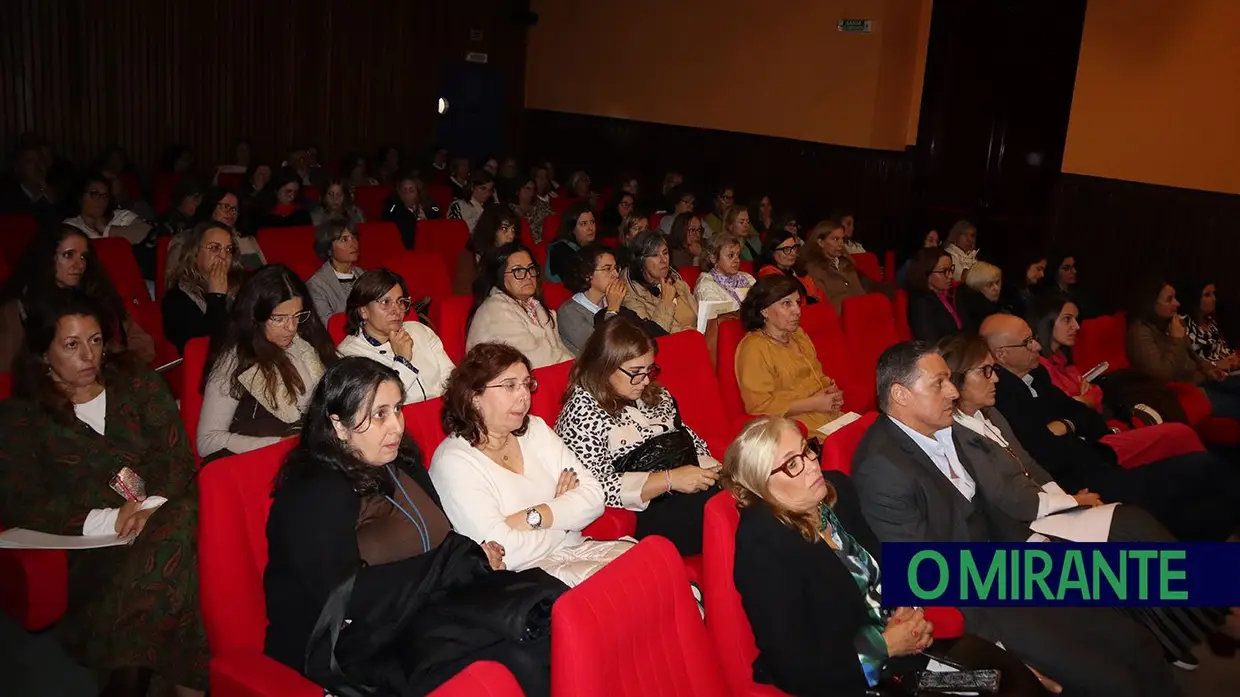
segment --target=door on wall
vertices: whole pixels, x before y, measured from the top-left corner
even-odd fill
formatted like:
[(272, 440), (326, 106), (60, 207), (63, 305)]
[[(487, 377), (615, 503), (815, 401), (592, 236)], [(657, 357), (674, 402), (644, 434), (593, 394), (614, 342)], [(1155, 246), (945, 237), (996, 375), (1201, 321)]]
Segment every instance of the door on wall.
[(500, 70), (489, 64), (461, 63), (444, 65), (440, 81), (442, 99), (446, 102), (446, 109), (439, 117), (437, 128), (438, 145), (448, 149), (452, 156), (466, 156), (473, 163), (486, 156), (501, 156), (503, 149), (504, 81)]

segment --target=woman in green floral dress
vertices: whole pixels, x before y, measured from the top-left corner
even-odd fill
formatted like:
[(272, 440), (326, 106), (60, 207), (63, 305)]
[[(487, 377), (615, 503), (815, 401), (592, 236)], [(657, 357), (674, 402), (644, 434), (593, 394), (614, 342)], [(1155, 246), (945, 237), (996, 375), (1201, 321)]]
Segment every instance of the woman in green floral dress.
[[(193, 487), (194, 464), (175, 403), (159, 376), (118, 356), (105, 356), (108, 339), (91, 300), (66, 290), (28, 313), (25, 342), (14, 371), (14, 396), (0, 404), (0, 470), (6, 474), (0, 487), (0, 520), (4, 525), (67, 535), (115, 533), (136, 535), (131, 545), (69, 552), (69, 601), (67, 614), (56, 626), (57, 635), (71, 654), (98, 674), (107, 695), (144, 694), (152, 672), (177, 687), (178, 694), (192, 694), (206, 688), (207, 649), (199, 615), (195, 549), (196, 497)], [(143, 477), (147, 494), (168, 499), (157, 509), (128, 502), (110, 488), (111, 478), (124, 466)]]

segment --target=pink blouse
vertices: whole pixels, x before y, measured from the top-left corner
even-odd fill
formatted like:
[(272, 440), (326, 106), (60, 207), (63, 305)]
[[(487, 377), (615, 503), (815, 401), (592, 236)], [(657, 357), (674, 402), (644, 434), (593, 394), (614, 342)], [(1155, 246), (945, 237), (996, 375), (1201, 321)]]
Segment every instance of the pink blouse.
[[(1053, 384), (1071, 397), (1077, 397), (1081, 395), (1082, 374), (1076, 366), (1068, 363), (1066, 357), (1062, 351), (1058, 351), (1049, 358), (1042, 357), (1038, 360), (1047, 369)], [(1100, 413), (1102, 412), (1103, 392), (1099, 386), (1091, 384), (1085, 394), (1086, 403)]]

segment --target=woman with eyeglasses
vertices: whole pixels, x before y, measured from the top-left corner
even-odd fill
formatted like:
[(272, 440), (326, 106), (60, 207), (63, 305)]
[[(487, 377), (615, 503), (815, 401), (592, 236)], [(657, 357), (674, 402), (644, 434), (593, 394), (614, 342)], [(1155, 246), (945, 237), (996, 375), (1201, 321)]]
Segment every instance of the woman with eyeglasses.
[(955, 270), (951, 254), (941, 249), (925, 248), (917, 252), (912, 261), (907, 279), (908, 303), (908, 321), (913, 337), (918, 340), (933, 343), (946, 336), (961, 330), (965, 325), (963, 315), (956, 303), (954, 284)]
[[(564, 285), (575, 294), (562, 303), (557, 312), (557, 328), (566, 348), (575, 355), (579, 355), (591, 335), (609, 319), (622, 315), (641, 321), (629, 308), (623, 307), (622, 302), (629, 289), (621, 277), (620, 268), (613, 252), (607, 248), (594, 244), (584, 246), (578, 253), (577, 267), (572, 274), (564, 279)], [(659, 336), (666, 333), (655, 326)]]
[(113, 341), (108, 350), (118, 353), (127, 351), (136, 362), (146, 364), (155, 359), (155, 342), (130, 316), (124, 302), (91, 249), (89, 238), (77, 228), (61, 224), (55, 231), (37, 236), (26, 249), (19, 264), (0, 292), (0, 372), (9, 372), (25, 338), (25, 323), (28, 312), (44, 303), (61, 289), (74, 289), (81, 292), (97, 305)]
[[(205, 197), (198, 210), (201, 219), (223, 224), (234, 230), (237, 236), (238, 251), (240, 264), (246, 271), (253, 271), (266, 264), (266, 259), (254, 236), (244, 234), (249, 227), (240, 221), (242, 214), (242, 200), (238, 193), (229, 189), (217, 188)], [(168, 258), (173, 259), (185, 235), (173, 237), (169, 245)], [(159, 281), (166, 282), (166, 278)]]
[(466, 295), (471, 294), (484, 259), (496, 249), (517, 240), (520, 229), (520, 221), (519, 214), (503, 204), (488, 204), (473, 230), (464, 250), (458, 255), (456, 267), (453, 277), (453, 293), (457, 295)]
[(759, 279), (773, 275), (784, 276), (796, 282), (801, 290), (802, 304), (813, 304), (826, 301), (826, 295), (808, 272), (809, 248), (805, 247), (797, 232), (778, 228), (771, 231), (768, 235), (765, 255), (757, 264)]
[(511, 242), (494, 249), (484, 260), (481, 274), (474, 286), (474, 300), (467, 323), (466, 349), (478, 344), (499, 342), (512, 346), (524, 354), (535, 368), (571, 360), (572, 354), (563, 343), (558, 332), (555, 312), (543, 306), (539, 282), (540, 270), (529, 249), (518, 242)]
[(205, 459), (252, 451), (298, 433), (303, 412), (321, 375), (336, 359), (336, 352), (323, 325), (314, 319), (309, 304), (309, 294), (303, 282), (284, 265), (269, 265), (252, 274), (239, 289), (223, 335), (214, 339), (203, 373), (203, 401), (197, 437), (198, 454)]
[(694, 296), (699, 304), (706, 302), (721, 302), (728, 303), (727, 308), (717, 314), (735, 316), (746, 294), (756, 281), (754, 276), (740, 270), (741, 258), (741, 241), (730, 234), (726, 233), (712, 237), (701, 265), (702, 273), (697, 280), (694, 290)]
[[(683, 214), (694, 214), (696, 199), (692, 191), (682, 185), (677, 185), (666, 192), (665, 210), (661, 211), (664, 215), (658, 228), (660, 232), (666, 236), (671, 236), (673, 225), (678, 217)], [(699, 228), (702, 226), (699, 219)]]
[(604, 205), (600, 222), (599, 237), (606, 238), (620, 238), (620, 245), (624, 244), (621, 228), (635, 212), (637, 205), (637, 198), (635, 194), (618, 189), (611, 200)]
[(741, 321), (747, 333), (738, 346), (735, 356), (735, 374), (746, 414), (757, 415), (786, 416), (803, 424), (815, 440), (824, 437), (816, 430), (841, 416), (845, 395), (837, 383), (825, 374), (812, 341), (800, 326), (802, 309), (800, 287), (795, 280), (782, 275), (771, 275), (759, 279), (741, 304)]
[(166, 288), (161, 307), (165, 337), (183, 354), (185, 345), (191, 338), (219, 336), (227, 327), (229, 308), (246, 274), (238, 257), (238, 240), (232, 228), (214, 221), (197, 224), (191, 231), (180, 238), (176, 246), (170, 245), (166, 275)]
[(575, 255), (582, 247), (595, 241), (597, 234), (597, 226), (594, 212), (588, 203), (579, 202), (571, 205), (564, 211), (556, 238), (547, 247), (547, 270), (546, 279), (552, 282), (561, 282), (572, 270), (575, 264)]
[[(901, 679), (907, 686), (914, 672), (927, 668), (929, 651), (970, 669), (997, 668), (1001, 671), (1000, 695), (1043, 695), (1038, 676), (992, 642), (967, 634), (957, 639), (939, 640), (933, 636), (934, 627), (920, 607), (884, 607), (882, 592), (882, 547), (867, 522), (850, 478), (839, 471), (823, 471), (815, 451), (791, 419), (770, 415), (749, 422), (727, 450), (723, 466), (723, 484), (734, 496), (741, 515), (735, 538), (735, 582), (759, 652), (753, 666), (753, 680), (797, 696), (861, 695)], [(1053, 681), (1045, 680), (1046, 688), (1059, 692)]]
[(845, 299), (876, 292), (892, 295), (888, 286), (860, 274), (846, 246), (847, 240), (845, 228), (833, 219), (817, 224), (810, 233), (803, 251), (807, 273), (839, 314), (842, 310), (842, 305)]
[(1001, 268), (980, 260), (971, 270), (967, 278), (957, 289), (956, 304), (966, 324), (965, 328), (971, 331), (977, 331), (985, 318), (997, 313), (1018, 314), (1018, 309), (1007, 304), (1003, 292), (1003, 273)]
[(668, 227), (667, 240), (670, 251), (670, 262), (675, 269), (690, 266), (700, 266), (704, 249), (703, 234), (703, 224), (701, 218), (691, 211), (665, 216), (658, 231), (664, 233), (664, 226)]
[(571, 587), (583, 581), (633, 546), (628, 540), (601, 541), (584, 538), (581, 531), (603, 513), (604, 493), (595, 477), (542, 419), (529, 414), (532, 393), (538, 389), (531, 362), (520, 350), (503, 343), (483, 343), (472, 347), (450, 378), (443, 400), (442, 419), (446, 437), (433, 456), (430, 474), (453, 528), (480, 544), (488, 540), (502, 546), (506, 567), (514, 572), (538, 567)]
[(326, 327), (331, 316), (344, 311), (351, 290), (363, 271), (356, 263), (359, 257), (360, 243), (358, 232), (354, 224), (345, 218), (332, 218), (316, 227), (314, 247), (316, 255), (325, 262), (306, 282), (312, 301), (313, 308), (322, 324)]
[(658, 534), (671, 540), (683, 556), (701, 554), (703, 510), (707, 500), (714, 494), (720, 463), (712, 457), (704, 440), (682, 422), (676, 399), (658, 381), (661, 370), (656, 361), (659, 346), (641, 324), (624, 317), (606, 321), (588, 340), (572, 367), (565, 403), (554, 428), (583, 466), (601, 483), (607, 505), (637, 512), (636, 539)]
[(953, 281), (962, 281), (969, 271), (978, 260), (978, 251), (976, 243), (977, 228), (971, 221), (963, 219), (956, 222), (950, 229), (945, 239), (943, 249), (951, 257), (953, 265)]
[(151, 226), (132, 211), (116, 208), (112, 196), (112, 185), (109, 179), (100, 174), (90, 174), (83, 182), (79, 197), (79, 214), (75, 217), (65, 219), (63, 223), (79, 229), (90, 238), (111, 237), (121, 237), (133, 244), (141, 243), (151, 231)]
[(1093, 296), (1083, 289), (1079, 283), (1079, 269), (1075, 255), (1070, 251), (1059, 250), (1051, 254), (1047, 260), (1043, 282), (1044, 291), (1055, 292), (1067, 296), (1078, 306), (1083, 320), (1091, 319), (1106, 314), (1106, 309), (1097, 302)]
[(658, 231), (646, 231), (636, 237), (630, 245), (633, 256), (623, 276), (629, 290), (622, 303), (641, 318), (652, 321), (668, 333), (697, 329), (697, 302), (688, 285), (676, 270), (671, 267), (667, 242)]
[(406, 404), (433, 399), (441, 395), (446, 381), (454, 366), (444, 350), (441, 340), (432, 329), (415, 320), (405, 320), (412, 302), (405, 281), (399, 274), (380, 268), (363, 273), (354, 284), (347, 300), (345, 331), (347, 335), (337, 347), (338, 355), (366, 357), (388, 366), (401, 378)]
[(302, 179), (298, 172), (290, 167), (283, 167), (276, 175), (266, 191), (256, 201), (256, 214), (247, 220), (251, 234), (256, 234), (260, 229), (312, 225), (310, 214), (302, 205)]

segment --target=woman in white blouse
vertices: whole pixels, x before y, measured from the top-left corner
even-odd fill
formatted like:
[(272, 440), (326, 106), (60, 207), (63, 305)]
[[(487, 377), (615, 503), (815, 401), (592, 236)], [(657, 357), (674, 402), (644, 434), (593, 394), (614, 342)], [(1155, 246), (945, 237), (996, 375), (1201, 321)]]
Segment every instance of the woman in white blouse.
[(658, 344), (636, 321), (621, 317), (608, 320), (588, 339), (570, 374), (568, 397), (556, 423), (555, 430), (584, 466), (602, 484), (606, 505), (637, 511), (636, 538), (659, 534), (671, 540), (683, 555), (701, 554), (704, 506), (714, 491), (721, 463), (712, 457), (705, 441), (681, 421), (677, 402), (657, 380), (662, 370), (656, 362)]
[(573, 356), (563, 343), (556, 327), (556, 314), (543, 305), (539, 288), (540, 270), (530, 250), (516, 241), (499, 247), (483, 260), (481, 278), (475, 284), (476, 292), (467, 328), (466, 348), (471, 349), (480, 343), (493, 342), (508, 344), (524, 354), (535, 368), (571, 360)]
[(973, 223), (967, 220), (959, 220), (951, 228), (946, 239), (944, 250), (951, 256), (955, 273), (953, 281), (962, 281), (969, 271), (977, 262), (978, 250), (976, 244), (977, 230)]
[(472, 233), (485, 207), (492, 199), (495, 190), (494, 177), (485, 170), (479, 169), (470, 174), (469, 187), (464, 197), (454, 201), (449, 208), (447, 218), (464, 220)]
[(232, 306), (225, 336), (214, 344), (204, 370), (204, 395), (197, 437), (198, 453), (203, 459), (251, 451), (275, 443), (298, 432), (303, 412), (326, 366), (334, 362), (337, 355), (323, 324), (313, 321), (309, 293), (304, 283), (284, 265), (268, 265), (259, 270), (243, 283)]
[(478, 542), (495, 541), (503, 548), (506, 568), (517, 571), (538, 567), (570, 586), (576, 586), (633, 545), (629, 540), (599, 541), (585, 538), (580, 532), (603, 513), (603, 488), (543, 420), (529, 415), (531, 395), (538, 388), (528, 359), (511, 346), (485, 342), (472, 348), (450, 378), (441, 412), (447, 436), (433, 456), (430, 475), (454, 529)]
[(728, 306), (719, 310), (714, 314), (723, 314), (737, 312), (748, 291), (755, 284), (755, 278), (750, 274), (740, 270), (741, 258), (741, 241), (731, 234), (723, 233), (712, 238), (701, 262), (702, 272), (697, 281), (694, 290), (694, 296), (700, 305), (705, 302), (726, 302)]
[(336, 348), (341, 356), (359, 356), (369, 358), (394, 369), (401, 378), (406, 404), (433, 399), (441, 395), (445, 384), (454, 366), (444, 350), (441, 341), (432, 329), (416, 321), (405, 321), (411, 302), (404, 279), (399, 275), (386, 269), (377, 269), (364, 273), (355, 283), (347, 301), (346, 312), (346, 336)]

